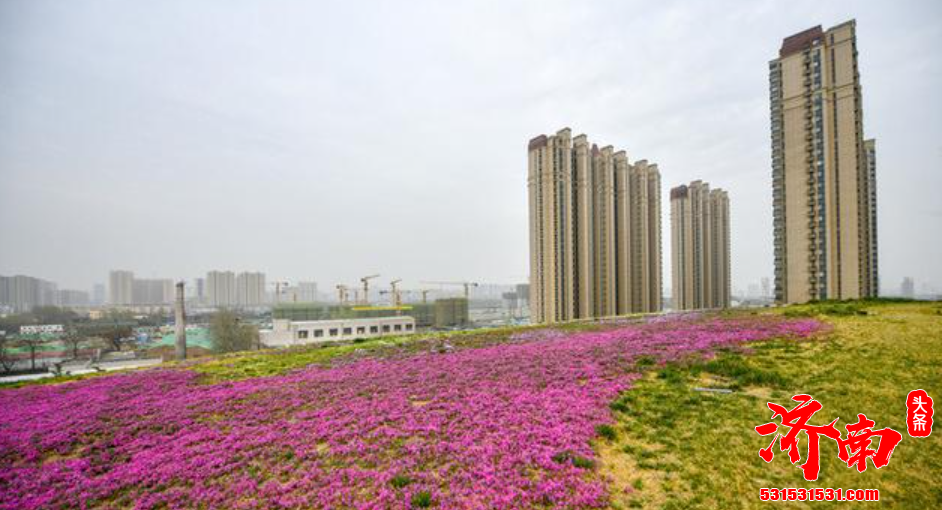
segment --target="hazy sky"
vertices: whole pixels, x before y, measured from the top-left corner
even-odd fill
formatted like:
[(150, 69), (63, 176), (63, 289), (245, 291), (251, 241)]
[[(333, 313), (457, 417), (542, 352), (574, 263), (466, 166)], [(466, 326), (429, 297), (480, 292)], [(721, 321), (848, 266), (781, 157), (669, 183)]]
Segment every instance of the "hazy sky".
[(25, 273), (83, 289), (104, 281), (110, 268), (127, 268), (143, 276), (192, 278), (214, 268), (263, 270), (273, 279), (317, 279), (324, 289), (376, 272), (414, 286), (422, 279), (474, 280), (497, 283), (524, 281), (528, 273), (526, 146), (531, 137), (567, 126), (600, 144), (626, 149), (630, 158), (658, 162), (662, 173), (665, 290), (670, 282), (669, 187), (700, 178), (729, 190), (731, 200), (733, 287), (742, 288), (772, 273), (770, 145), (767, 62), (776, 56), (783, 37), (817, 24), (828, 27), (856, 17), (866, 136), (877, 138), (880, 263), (883, 289), (896, 292), (904, 275), (942, 287), (942, 56), (942, 2), (847, 2), (795, 1), (692, 2), (486, 1), (384, 2), (220, 1), (68, 1), (0, 0), (0, 274)]

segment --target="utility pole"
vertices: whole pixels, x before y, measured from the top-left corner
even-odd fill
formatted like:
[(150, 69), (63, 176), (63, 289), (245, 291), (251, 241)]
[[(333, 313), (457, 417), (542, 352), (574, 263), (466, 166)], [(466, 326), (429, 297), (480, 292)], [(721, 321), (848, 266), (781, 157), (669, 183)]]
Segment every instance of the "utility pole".
[(176, 285), (175, 320), (175, 327), (176, 339), (175, 354), (176, 360), (181, 361), (186, 359), (187, 352), (186, 339), (185, 295), (184, 287), (185, 285), (183, 281), (179, 281)]

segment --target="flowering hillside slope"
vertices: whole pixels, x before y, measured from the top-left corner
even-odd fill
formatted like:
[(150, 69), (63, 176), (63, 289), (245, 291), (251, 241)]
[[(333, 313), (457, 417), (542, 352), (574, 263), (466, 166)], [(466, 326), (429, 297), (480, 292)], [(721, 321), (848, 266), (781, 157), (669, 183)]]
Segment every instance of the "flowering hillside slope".
[(307, 368), (286, 375), (204, 384), (198, 372), (184, 369), (158, 369), (52, 385), (0, 390), (0, 509), (76, 508), (400, 508), (432, 506), (442, 508), (595, 508), (607, 506), (610, 487), (595, 467), (590, 443), (598, 426), (614, 421), (609, 406), (640, 375), (639, 360), (662, 362), (745, 342), (780, 337), (806, 337), (821, 327), (815, 320), (753, 317), (661, 320), (597, 331), (569, 333), (532, 331), (512, 337), (508, 343), (444, 353), (425, 352), (389, 359), (367, 358)]

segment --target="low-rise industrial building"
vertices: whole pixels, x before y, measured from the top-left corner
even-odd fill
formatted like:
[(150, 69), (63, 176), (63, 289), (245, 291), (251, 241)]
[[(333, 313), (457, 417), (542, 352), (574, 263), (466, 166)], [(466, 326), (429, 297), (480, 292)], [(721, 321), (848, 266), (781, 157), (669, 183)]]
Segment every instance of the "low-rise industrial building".
[(262, 344), (269, 347), (282, 347), (327, 342), (345, 341), (371, 338), (389, 335), (411, 334), (415, 332), (415, 321), (412, 317), (404, 316), (389, 317), (304, 321), (293, 321), (286, 319), (274, 319), (272, 330), (264, 330), (260, 332)]
[(20, 334), (60, 334), (64, 332), (64, 326), (60, 324), (48, 324), (46, 325), (26, 325), (20, 326)]
[(443, 329), (468, 326), (469, 322), (469, 301), (465, 298), (446, 298), (427, 303), (407, 303), (400, 306), (385, 307), (381, 306), (342, 305), (319, 303), (307, 303), (293, 302), (276, 304), (271, 311), (274, 320), (284, 319), (295, 321), (348, 320), (387, 317), (395, 313), (413, 318), (417, 328), (430, 328)]

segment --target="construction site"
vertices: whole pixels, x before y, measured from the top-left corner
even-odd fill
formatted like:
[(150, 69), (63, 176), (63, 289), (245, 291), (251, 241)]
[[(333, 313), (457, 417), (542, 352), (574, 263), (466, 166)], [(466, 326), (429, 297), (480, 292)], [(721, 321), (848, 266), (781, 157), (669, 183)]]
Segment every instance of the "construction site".
[(272, 320), (307, 321), (322, 321), (346, 319), (369, 319), (406, 316), (414, 319), (416, 328), (439, 330), (494, 326), (523, 322), (526, 318), (526, 285), (509, 285), (487, 284), (471, 281), (421, 281), (419, 288), (403, 289), (402, 279), (391, 279), (383, 286), (377, 285), (380, 274), (371, 274), (361, 278), (358, 285), (339, 284), (335, 286), (334, 300), (319, 302), (282, 301), (277, 299), (272, 308)]

